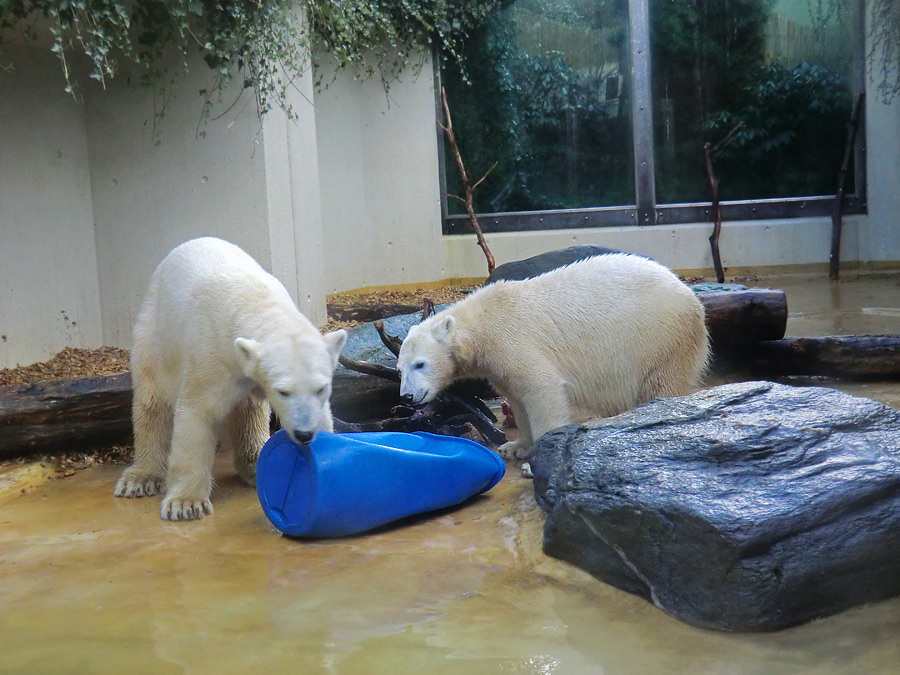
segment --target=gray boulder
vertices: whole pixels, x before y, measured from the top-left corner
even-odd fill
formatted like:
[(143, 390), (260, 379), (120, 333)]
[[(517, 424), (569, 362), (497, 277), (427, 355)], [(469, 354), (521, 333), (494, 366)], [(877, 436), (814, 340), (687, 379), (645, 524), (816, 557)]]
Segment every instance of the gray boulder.
[(721, 386), (686, 397), (654, 400), (613, 419), (559, 428), (543, 436), (535, 445), (531, 458), (537, 501), (549, 513), (544, 532), (544, 552), (580, 566), (606, 582), (642, 596), (676, 618), (697, 626), (736, 631), (773, 631), (900, 594), (900, 412), (870, 400), (819, 387), (791, 387), (768, 382), (747, 382)]
[(489, 276), (483, 284), (487, 285), (500, 280), (515, 281), (534, 277), (549, 271), (593, 256), (614, 253), (627, 253), (627, 252), (600, 245), (579, 245), (547, 252), (522, 260), (514, 261), (500, 265)]

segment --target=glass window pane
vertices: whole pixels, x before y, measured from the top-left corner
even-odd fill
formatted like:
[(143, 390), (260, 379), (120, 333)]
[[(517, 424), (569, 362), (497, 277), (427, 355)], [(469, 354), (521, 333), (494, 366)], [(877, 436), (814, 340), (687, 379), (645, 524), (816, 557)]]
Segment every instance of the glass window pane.
[(842, 158), (853, 95), (854, 26), (852, 0), (651, 0), (651, 47), (656, 155), (656, 193), (658, 204), (709, 201), (710, 193), (703, 148), (705, 141), (717, 145), (740, 123), (744, 125), (713, 159), (722, 200), (833, 195)]
[[(474, 183), (497, 161), (497, 167), (473, 194), (478, 213), (627, 205), (635, 202), (629, 83), (630, 44), (628, 39), (627, 0), (518, 0), (500, 9), (465, 43), (467, 82), (456, 66), (446, 62), (441, 80), (446, 88), (454, 129), (470, 181)], [(445, 142), (445, 170), (449, 194), (462, 194), (455, 158)], [(448, 199), (449, 214), (464, 213), (464, 206), (453, 199)]]

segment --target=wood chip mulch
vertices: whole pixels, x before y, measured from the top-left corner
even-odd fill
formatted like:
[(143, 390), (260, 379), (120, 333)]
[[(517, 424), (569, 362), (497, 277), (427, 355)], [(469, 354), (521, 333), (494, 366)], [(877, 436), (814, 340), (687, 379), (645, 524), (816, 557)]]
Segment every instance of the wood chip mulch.
[[(475, 287), (446, 287), (434, 289), (396, 290), (381, 291), (362, 294), (334, 294), (327, 297), (327, 305), (331, 307), (342, 307), (380, 305), (406, 305), (412, 307), (415, 311), (422, 308), (425, 298), (429, 299), (436, 305), (453, 303), (460, 300), (473, 291)], [(361, 323), (357, 321), (343, 321), (330, 317), (328, 323), (322, 330), (328, 332), (342, 328), (350, 328)]]
[(129, 371), (129, 351), (113, 347), (102, 347), (98, 349), (71, 348), (67, 347), (47, 361), (8, 369), (0, 369), (0, 386), (40, 382), (75, 377), (84, 377), (92, 375), (112, 375)]

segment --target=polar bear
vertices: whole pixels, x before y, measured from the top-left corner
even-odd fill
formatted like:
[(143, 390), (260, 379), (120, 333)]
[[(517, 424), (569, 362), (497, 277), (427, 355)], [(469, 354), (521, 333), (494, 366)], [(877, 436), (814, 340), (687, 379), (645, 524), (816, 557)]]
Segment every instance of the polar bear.
[(255, 483), (256, 459), (269, 434), (270, 403), (289, 435), (299, 444), (308, 444), (318, 430), (334, 430), (329, 401), (334, 369), (348, 334), (342, 329), (323, 336), (297, 308), (285, 287), (239, 247), (217, 238), (206, 237), (188, 241), (175, 248), (155, 270), (135, 324), (131, 357), (135, 459), (116, 484), (114, 494), (118, 497), (151, 496), (166, 487), (160, 513), (163, 520), (194, 520), (212, 514), (212, 472), (216, 450), (232, 453), (237, 474), (251, 485)]
[(455, 379), (471, 377), (487, 378), (508, 401), (519, 428), (519, 439), (503, 444), (498, 451), (507, 459), (528, 458), (533, 442), (549, 430), (567, 424), (616, 415), (652, 398), (690, 393), (698, 384), (707, 366), (709, 351), (703, 306), (692, 291), (667, 268), (647, 258), (621, 253), (592, 257), (526, 280), (494, 282), (412, 328), (402, 344), (397, 363), (401, 376), (401, 397), (413, 404), (427, 403)]

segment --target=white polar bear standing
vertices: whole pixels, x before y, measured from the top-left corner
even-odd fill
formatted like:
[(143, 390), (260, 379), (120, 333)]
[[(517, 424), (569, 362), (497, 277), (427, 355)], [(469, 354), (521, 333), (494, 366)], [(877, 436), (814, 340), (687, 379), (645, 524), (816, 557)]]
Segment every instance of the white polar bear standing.
[(135, 459), (115, 486), (116, 497), (152, 496), (166, 486), (160, 517), (166, 520), (195, 520), (211, 514), (212, 473), (216, 450), (232, 453), (235, 469), (242, 479), (254, 485), (257, 455), (269, 435), (270, 402), (283, 426), (297, 443), (310, 443), (317, 430), (334, 430), (329, 402), (334, 368), (348, 335), (343, 329), (323, 336), (309, 320), (300, 313), (284, 286), (239, 247), (211, 236), (188, 241), (175, 248), (156, 268), (135, 324), (131, 360)]
[(688, 394), (696, 387), (707, 366), (709, 349), (703, 306), (692, 291), (664, 266), (645, 258), (627, 254), (609, 254), (589, 258), (531, 279), (493, 283), (410, 329), (400, 351), (397, 366), (401, 374), (401, 396), (415, 405), (428, 402), (455, 379), (473, 377), (486, 378), (509, 401), (519, 429), (519, 439), (500, 446), (499, 453), (507, 458), (527, 458), (534, 441), (548, 431), (567, 424), (616, 415), (652, 398)]

